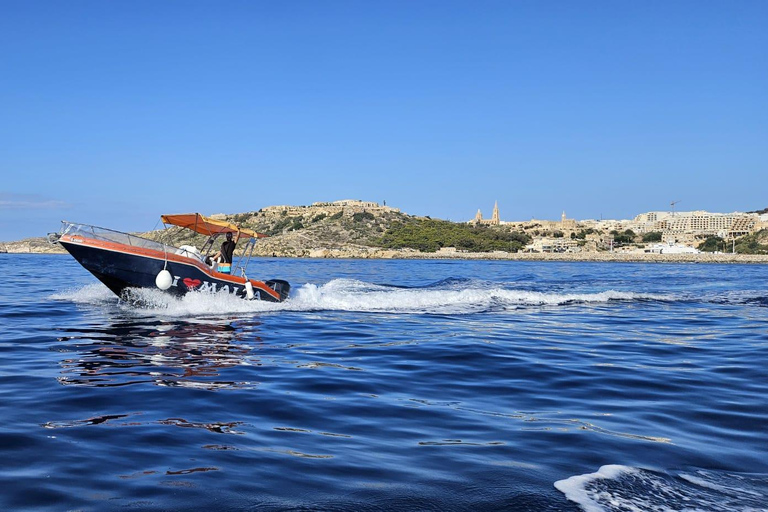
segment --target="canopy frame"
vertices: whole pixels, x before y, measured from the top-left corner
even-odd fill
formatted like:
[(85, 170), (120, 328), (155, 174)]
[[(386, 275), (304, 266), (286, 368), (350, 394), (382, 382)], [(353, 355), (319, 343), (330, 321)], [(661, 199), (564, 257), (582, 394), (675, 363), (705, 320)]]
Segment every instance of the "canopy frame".
[(164, 225), (172, 225), (188, 229), (200, 234), (209, 236), (201, 249), (201, 253), (209, 256), (213, 249), (216, 239), (221, 235), (227, 233), (237, 234), (238, 241), (247, 236), (248, 240), (243, 248), (242, 254), (238, 256), (237, 264), (233, 261), (233, 269), (239, 269), (242, 276), (247, 278), (246, 270), (252, 256), (256, 239), (268, 237), (268, 235), (221, 220), (206, 217), (198, 213), (191, 213), (187, 214), (178, 214), (162, 215), (161, 219)]
[(236, 233), (240, 236), (247, 236), (251, 238), (264, 238), (268, 236), (250, 229), (241, 227), (235, 224), (222, 220), (214, 219), (210, 217), (206, 217), (198, 213), (190, 213), (186, 214), (174, 214), (162, 215), (161, 219), (164, 224), (174, 225), (191, 230), (204, 235), (211, 236), (229, 232)]

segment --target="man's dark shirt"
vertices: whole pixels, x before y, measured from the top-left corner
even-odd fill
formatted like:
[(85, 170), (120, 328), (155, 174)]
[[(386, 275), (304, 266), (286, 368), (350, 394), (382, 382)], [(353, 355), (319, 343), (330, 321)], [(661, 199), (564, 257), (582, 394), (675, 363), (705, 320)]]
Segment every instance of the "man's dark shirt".
[(232, 263), (234, 250), (236, 244), (233, 240), (229, 240), (222, 243), (221, 248), (221, 252), (223, 259), (223, 263)]

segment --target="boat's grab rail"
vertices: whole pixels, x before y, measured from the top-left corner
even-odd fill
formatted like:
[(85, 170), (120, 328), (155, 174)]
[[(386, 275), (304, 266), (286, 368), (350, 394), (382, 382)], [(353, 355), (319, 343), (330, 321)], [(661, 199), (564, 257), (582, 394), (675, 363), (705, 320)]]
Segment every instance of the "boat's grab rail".
[(166, 252), (175, 252), (176, 248), (159, 242), (131, 234), (91, 225), (74, 223), (66, 221), (62, 221), (62, 227), (59, 236), (81, 236), (86, 238), (102, 240), (121, 244)]

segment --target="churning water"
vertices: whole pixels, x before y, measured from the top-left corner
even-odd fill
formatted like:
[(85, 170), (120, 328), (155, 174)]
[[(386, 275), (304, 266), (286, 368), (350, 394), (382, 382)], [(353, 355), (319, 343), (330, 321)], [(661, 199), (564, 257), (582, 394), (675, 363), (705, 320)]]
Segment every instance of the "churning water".
[(122, 303), (68, 256), (1, 255), (0, 340), (0, 510), (314, 510), (751, 511), (768, 509), (768, 266), (515, 262), (317, 260), (261, 259), (250, 270), (255, 277), (287, 279), (294, 286), (289, 301), (279, 304), (248, 302), (228, 296), (191, 294), (179, 300), (156, 291), (138, 291)]

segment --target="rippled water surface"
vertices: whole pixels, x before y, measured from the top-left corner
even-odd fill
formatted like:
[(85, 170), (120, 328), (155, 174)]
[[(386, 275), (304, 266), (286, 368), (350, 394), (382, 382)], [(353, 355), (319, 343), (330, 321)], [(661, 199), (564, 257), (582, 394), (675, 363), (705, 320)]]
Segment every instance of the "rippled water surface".
[(133, 303), (122, 303), (68, 256), (0, 255), (4, 284), (0, 291), (0, 456), (0, 510), (510, 510), (563, 511), (768, 510), (768, 266), (524, 262), (257, 260), (250, 273), (265, 278), (285, 278), (293, 284), (292, 297), (283, 304), (253, 303), (226, 296), (192, 294), (180, 300), (155, 291), (140, 292)]

